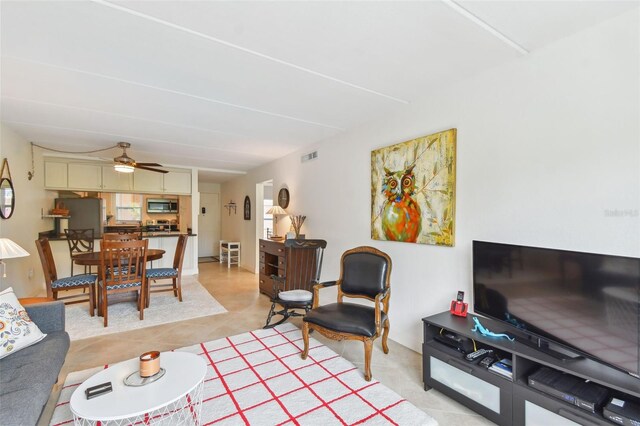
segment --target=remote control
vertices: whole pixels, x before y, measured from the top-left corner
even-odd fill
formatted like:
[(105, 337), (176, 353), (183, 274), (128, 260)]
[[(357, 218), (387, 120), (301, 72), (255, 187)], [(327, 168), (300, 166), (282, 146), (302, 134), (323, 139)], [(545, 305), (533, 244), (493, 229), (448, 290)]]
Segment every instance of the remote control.
[(491, 356), (487, 356), (480, 361), (479, 365), (488, 369), (495, 360), (495, 358), (494, 357), (490, 355)]
[(467, 361), (473, 361), (481, 357), (481, 356), (490, 354), (494, 351), (492, 350), (485, 349), (481, 349), (474, 352), (472, 352), (466, 355), (466, 357), (465, 357)]

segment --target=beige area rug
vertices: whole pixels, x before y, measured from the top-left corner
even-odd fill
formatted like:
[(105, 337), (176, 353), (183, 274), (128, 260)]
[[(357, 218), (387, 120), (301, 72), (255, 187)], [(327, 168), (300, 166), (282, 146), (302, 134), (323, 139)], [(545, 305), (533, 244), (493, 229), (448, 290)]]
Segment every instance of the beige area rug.
[(144, 320), (139, 320), (139, 314), (134, 302), (127, 302), (119, 303), (109, 306), (108, 313), (108, 327), (103, 327), (103, 318), (98, 316), (90, 317), (88, 310), (88, 304), (67, 305), (66, 310), (65, 330), (69, 333), (71, 341), (133, 330), (200, 317), (228, 312), (194, 277), (182, 277), (182, 293), (183, 299), (181, 303), (170, 291), (152, 294), (150, 307), (144, 310)]
[[(195, 354), (201, 357), (208, 366), (201, 399), (192, 399), (185, 405), (172, 405), (170, 410), (163, 409), (139, 416), (154, 424), (172, 425), (179, 424), (271, 426), (308, 425), (312, 426), (355, 425), (437, 426), (437, 421), (376, 380), (365, 381), (361, 370), (315, 339), (311, 338), (309, 356), (305, 361), (299, 357), (303, 344), (301, 331), (289, 322), (271, 329), (262, 329), (182, 348), (176, 350)], [(81, 383), (99, 371), (109, 368), (108, 365), (72, 373), (67, 376), (50, 423), (51, 426), (71, 425), (74, 421), (69, 402), (73, 393)], [(113, 391), (94, 400), (98, 403), (115, 405), (126, 388), (122, 383), (113, 382)], [(162, 392), (163, 387), (172, 385), (161, 379), (144, 387), (146, 392)], [(103, 425), (122, 424), (140, 424), (131, 419), (124, 419), (117, 422), (98, 422)], [(177, 424), (175, 417), (191, 419)]]

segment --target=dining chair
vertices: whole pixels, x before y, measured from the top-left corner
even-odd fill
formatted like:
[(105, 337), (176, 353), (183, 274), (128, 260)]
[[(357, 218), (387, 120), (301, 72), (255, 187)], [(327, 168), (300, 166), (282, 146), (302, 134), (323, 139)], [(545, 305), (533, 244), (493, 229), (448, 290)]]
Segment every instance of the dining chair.
[(100, 278), (98, 285), (98, 303), (103, 319), (104, 327), (108, 326), (108, 298), (110, 294), (125, 292), (138, 291), (137, 302), (140, 320), (144, 319), (146, 280), (145, 274), (146, 268), (148, 240), (138, 240), (124, 241), (104, 240), (100, 252), (101, 261)]
[[(72, 276), (64, 278), (58, 278), (56, 267), (49, 241), (47, 238), (41, 238), (35, 241), (43, 269), (47, 293), (47, 297), (57, 300), (63, 300), (65, 304), (89, 302), (89, 314), (94, 317), (94, 309), (95, 303), (93, 287), (98, 277), (97, 275), (91, 274), (85, 274)], [(88, 294), (73, 294), (62, 297), (58, 297), (58, 292), (63, 291), (75, 290), (78, 289), (88, 290)]]
[(141, 240), (142, 236), (140, 232), (124, 232), (120, 233), (103, 233), (103, 241), (124, 241)]
[[(89, 228), (87, 229), (66, 229), (64, 230), (68, 245), (71, 261), (71, 276), (74, 276), (74, 255), (79, 253), (92, 252), (94, 251), (94, 228)], [(91, 273), (91, 267), (84, 266), (84, 274)]]
[[(273, 296), (271, 300), (272, 304), (264, 328), (271, 328), (284, 322), (289, 318), (295, 316), (304, 316), (312, 307), (313, 298), (312, 287), (319, 282), (322, 265), (323, 254), (327, 244), (325, 240), (301, 239), (289, 239), (284, 242), (286, 260), (284, 276), (271, 275), (273, 286)], [(277, 323), (270, 324), (274, 315), (283, 316)], [(276, 306), (281, 306), (282, 310), (276, 310)], [(304, 309), (304, 314), (296, 311)]]
[[(309, 330), (316, 330), (328, 338), (335, 340), (359, 340), (364, 343), (365, 355), (364, 376), (366, 381), (371, 381), (371, 354), (374, 340), (382, 334), (382, 347), (385, 354), (389, 351), (387, 341), (390, 326), (389, 322), (390, 278), (392, 263), (390, 257), (385, 253), (372, 247), (365, 246), (348, 250), (342, 255), (340, 278), (336, 281), (325, 282), (315, 285), (313, 307), (303, 319), (303, 326), (302, 330), (304, 347), (301, 357), (306, 360), (309, 350)], [(337, 303), (319, 306), (319, 289), (337, 286)], [(373, 302), (375, 306), (343, 302), (343, 297), (360, 298)]]
[[(182, 303), (181, 280), (182, 268), (187, 242), (188, 234), (180, 234), (178, 239), (172, 268), (151, 268), (146, 270), (147, 285), (146, 306), (149, 307), (150, 301), (150, 293), (169, 291), (173, 291), (175, 297)], [(154, 284), (158, 280), (163, 280), (165, 279), (171, 279), (172, 283)], [(154, 282), (153, 286), (150, 281)]]

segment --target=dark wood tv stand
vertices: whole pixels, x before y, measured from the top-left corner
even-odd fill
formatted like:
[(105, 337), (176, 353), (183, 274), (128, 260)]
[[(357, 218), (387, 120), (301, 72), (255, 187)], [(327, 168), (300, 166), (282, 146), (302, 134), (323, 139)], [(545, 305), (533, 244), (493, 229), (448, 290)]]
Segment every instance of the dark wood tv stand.
[[(465, 318), (452, 315), (449, 311), (423, 318), (424, 339), (423, 344), (423, 378), (425, 390), (434, 388), (500, 425), (530, 425), (534, 424), (559, 425), (615, 425), (598, 413), (594, 414), (541, 392), (529, 386), (527, 382), (528, 375), (541, 366), (546, 366), (593, 382), (608, 389), (616, 396), (636, 401), (640, 400), (640, 379), (587, 357), (564, 362), (530, 346), (517, 341), (512, 342), (504, 338), (484, 337), (472, 330), (474, 326), (472, 313)], [(465, 361), (463, 353), (434, 339), (442, 330), (475, 340), (478, 348), (494, 349), (513, 362), (513, 380), (499, 376), (475, 363)], [(478, 317), (483, 325), (491, 331), (500, 332), (509, 327), (503, 323), (482, 317)]]

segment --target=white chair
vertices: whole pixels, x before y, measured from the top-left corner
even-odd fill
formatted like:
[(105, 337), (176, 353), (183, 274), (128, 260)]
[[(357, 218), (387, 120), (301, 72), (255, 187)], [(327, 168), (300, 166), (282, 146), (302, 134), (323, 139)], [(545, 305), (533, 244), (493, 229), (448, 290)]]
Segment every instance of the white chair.
[(220, 240), (220, 263), (227, 263), (228, 269), (232, 264), (239, 265), (240, 263), (240, 242)]

